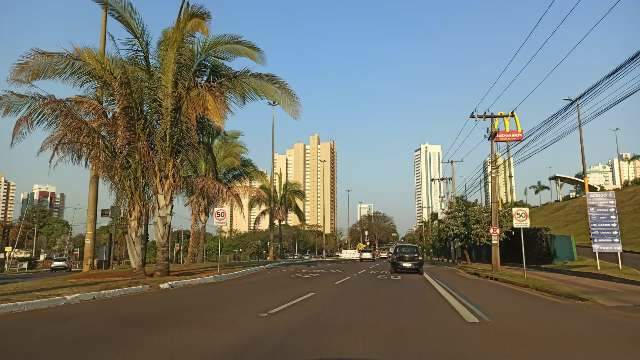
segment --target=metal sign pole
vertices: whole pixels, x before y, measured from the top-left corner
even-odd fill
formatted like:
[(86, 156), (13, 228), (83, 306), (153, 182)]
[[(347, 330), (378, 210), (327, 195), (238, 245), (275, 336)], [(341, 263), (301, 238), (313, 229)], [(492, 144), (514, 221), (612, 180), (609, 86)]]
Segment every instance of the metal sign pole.
[(620, 271), (622, 269), (621, 262), (621, 253), (619, 252), (617, 252), (618, 258), (618, 263)]
[(520, 228), (521, 237), (522, 251), (523, 267), (524, 277), (526, 280), (527, 276), (526, 265), (525, 248), (523, 234), (523, 228)]
[(217, 267), (217, 271), (219, 275), (220, 273), (220, 268), (221, 250), (221, 243), (222, 237), (219, 230), (220, 228), (219, 226), (218, 229), (218, 252)]
[(597, 267), (597, 269), (600, 270), (599, 255), (597, 250), (595, 253), (596, 257)]

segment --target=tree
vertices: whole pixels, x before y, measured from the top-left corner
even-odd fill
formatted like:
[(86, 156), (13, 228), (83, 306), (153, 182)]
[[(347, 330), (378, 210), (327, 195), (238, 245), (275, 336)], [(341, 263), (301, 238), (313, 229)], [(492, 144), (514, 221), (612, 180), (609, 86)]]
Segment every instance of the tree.
[(539, 196), (539, 205), (541, 205), (541, 199), (543, 190), (544, 191), (550, 190), (550, 188), (542, 183), (541, 181), (538, 181), (537, 184), (529, 186), (529, 190), (530, 189), (534, 191), (534, 194)]
[[(278, 222), (279, 240), (282, 252), (283, 248), (282, 224), (287, 221), (290, 213), (293, 213), (301, 223), (305, 223), (305, 218), (304, 213), (300, 205), (305, 201), (305, 193), (300, 184), (296, 182), (282, 181), (282, 174), (277, 174), (277, 183), (275, 187), (270, 186), (269, 181), (263, 181), (259, 188), (259, 192), (250, 198), (249, 203), (249, 209), (256, 207), (262, 207), (263, 209), (256, 217), (254, 227), (257, 227), (261, 220), (268, 217), (271, 209), (275, 220)], [(273, 253), (273, 243), (270, 249), (270, 253)]]
[[(151, 46), (151, 36), (135, 7), (128, 0), (109, 0), (109, 14), (130, 36), (118, 42), (115, 54), (102, 55), (93, 49), (76, 47), (69, 51), (55, 52), (33, 49), (14, 66), (10, 78), (11, 84), (32, 86), (34, 82), (49, 80), (72, 86), (84, 94), (63, 98), (32, 91), (21, 93), (9, 91), (0, 96), (0, 112), (5, 116), (17, 116), (12, 143), (19, 141), (38, 128), (46, 129), (48, 134), (39, 151), (52, 151), (51, 161), (65, 160), (78, 164), (91, 164), (104, 173), (127, 206), (130, 224), (128, 233), (133, 240), (139, 239), (140, 215), (154, 210), (156, 219), (154, 229), (157, 245), (156, 276), (169, 274), (168, 249), (174, 198), (182, 186), (181, 169), (184, 159), (197, 150), (197, 119), (204, 118), (220, 127), (233, 110), (257, 99), (275, 101), (294, 118), (299, 116), (299, 100), (286, 82), (274, 75), (232, 68), (228, 63), (240, 57), (261, 65), (264, 61), (264, 54), (256, 45), (237, 35), (227, 34), (214, 36), (207, 33), (211, 15), (204, 7), (187, 3), (181, 10), (174, 24), (163, 31), (155, 46)], [(128, 241), (130, 256), (134, 265), (141, 241)], [(102, 7), (107, 0), (93, 0)]]
[(379, 211), (375, 211), (370, 215), (361, 217), (360, 220), (352, 225), (349, 230), (349, 235), (351, 239), (356, 239), (359, 241), (363, 241), (367, 238), (378, 246), (385, 245), (394, 242), (394, 234), (398, 233), (397, 228), (394, 222), (393, 218), (384, 213)]

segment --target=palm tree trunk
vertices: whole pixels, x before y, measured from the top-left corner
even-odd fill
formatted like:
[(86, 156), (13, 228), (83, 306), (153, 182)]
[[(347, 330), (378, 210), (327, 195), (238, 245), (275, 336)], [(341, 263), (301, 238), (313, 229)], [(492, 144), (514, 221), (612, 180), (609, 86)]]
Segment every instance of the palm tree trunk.
[(128, 215), (127, 232), (125, 239), (130, 262), (133, 270), (135, 274), (145, 275), (145, 271), (143, 259), (144, 257), (144, 241), (141, 232), (141, 218), (143, 217), (141, 208), (136, 206), (130, 206)]
[(156, 200), (156, 221), (154, 225), (154, 232), (157, 249), (156, 260), (156, 265), (154, 273), (154, 276), (166, 276), (170, 274), (169, 253), (169, 240), (172, 214), (173, 198), (172, 193), (158, 191), (155, 196)]
[(279, 241), (280, 247), (280, 252), (282, 255), (283, 249), (283, 242), (282, 225), (282, 221), (278, 220)]
[(199, 244), (200, 239), (199, 234), (199, 227), (197, 211), (197, 207), (193, 204), (191, 206), (191, 230), (189, 243), (188, 248), (188, 252), (186, 262), (188, 264), (196, 262), (197, 258), (198, 258)]

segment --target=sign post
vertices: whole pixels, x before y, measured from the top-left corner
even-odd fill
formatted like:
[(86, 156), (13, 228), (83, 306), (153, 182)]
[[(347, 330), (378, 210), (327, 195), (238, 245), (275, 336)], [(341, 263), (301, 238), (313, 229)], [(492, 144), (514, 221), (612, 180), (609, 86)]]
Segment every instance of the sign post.
[(523, 233), (523, 228), (530, 228), (530, 223), (529, 208), (512, 208), (513, 228), (520, 228), (521, 240), (522, 255), (523, 265), (524, 278), (527, 279), (525, 249)]
[(605, 192), (590, 192), (586, 194), (587, 198), (587, 206), (591, 239), (592, 243), (592, 248), (596, 255), (597, 267), (600, 271), (599, 256), (599, 252), (616, 252), (618, 255), (618, 265), (621, 270), (621, 259), (620, 254), (622, 250), (621, 240), (615, 195), (614, 191), (607, 191)]
[(218, 228), (218, 250), (217, 269), (218, 275), (220, 272), (221, 248), (221, 241), (222, 237), (220, 231), (220, 226), (228, 226), (229, 216), (229, 212), (227, 208), (214, 208), (214, 221)]

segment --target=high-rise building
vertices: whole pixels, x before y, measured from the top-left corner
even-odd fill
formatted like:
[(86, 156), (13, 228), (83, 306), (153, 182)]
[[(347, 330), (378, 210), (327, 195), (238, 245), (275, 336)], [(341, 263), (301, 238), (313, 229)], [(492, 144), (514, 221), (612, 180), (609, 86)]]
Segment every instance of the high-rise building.
[(65, 203), (66, 197), (64, 193), (57, 193), (56, 187), (48, 184), (44, 185), (34, 184), (32, 188), (32, 192), (25, 192), (21, 193), (21, 216), (24, 215), (28, 208), (34, 206), (41, 206), (49, 209), (50, 213), (55, 217), (64, 218)]
[[(256, 223), (256, 218), (261, 211), (265, 209), (265, 206), (249, 208), (249, 201), (253, 193), (258, 189), (261, 184), (259, 181), (253, 181), (244, 185), (246, 187), (241, 192), (240, 201), (241, 199), (242, 209), (237, 205), (232, 206), (229, 204), (224, 205), (230, 209), (230, 216), (229, 223), (235, 233), (243, 233), (255, 230), (268, 230), (268, 217)], [(223, 231), (228, 231), (228, 227), (224, 226), (222, 228)]]
[[(499, 154), (496, 154), (496, 163), (497, 167), (496, 171), (499, 199), (502, 204), (511, 203), (517, 201), (515, 186), (515, 174), (514, 170), (513, 159)], [(490, 168), (491, 170), (490, 158), (487, 158), (483, 163), (483, 181), (485, 204), (491, 204), (491, 183)]]
[[(13, 221), (14, 211), (15, 196), (16, 186), (15, 182), (12, 182), (5, 178), (3, 174), (0, 174), (0, 225), (3, 225), (3, 231), (6, 227), (4, 225), (9, 224)], [(7, 240), (8, 233), (6, 229), (3, 233), (3, 241)]]
[(630, 182), (640, 177), (640, 159), (630, 160), (634, 155), (630, 153), (621, 153), (618, 157), (614, 158), (608, 162), (613, 175), (612, 180), (613, 185), (615, 188), (619, 188), (627, 182)]
[(442, 150), (441, 145), (423, 144), (414, 151), (414, 168), (415, 190), (416, 222), (418, 224), (429, 219), (433, 213), (439, 216), (444, 211), (446, 202), (444, 198), (445, 190), (444, 192), (445, 184), (441, 181), (443, 172), (442, 167)]
[(360, 221), (361, 218), (367, 216), (372, 215), (374, 210), (373, 209), (373, 204), (369, 204), (359, 203), (357, 209), (357, 221)]
[[(300, 205), (305, 215), (306, 225), (313, 226), (319, 226), (327, 233), (335, 233), (337, 229), (337, 159), (335, 141), (321, 142), (319, 135), (315, 134), (309, 137), (309, 144), (297, 143), (283, 154), (275, 154), (275, 174), (274, 181), (278, 182), (278, 175), (283, 181), (298, 182), (305, 191), (306, 199)], [(294, 226), (301, 223), (294, 214), (289, 214), (288, 224)], [(323, 213), (325, 220), (323, 225)]]
[(600, 188), (604, 190), (611, 190), (619, 187), (614, 184), (613, 177), (613, 173), (610, 165), (606, 164), (598, 163), (597, 165), (593, 165), (587, 168), (587, 173), (589, 185), (592, 185)]

